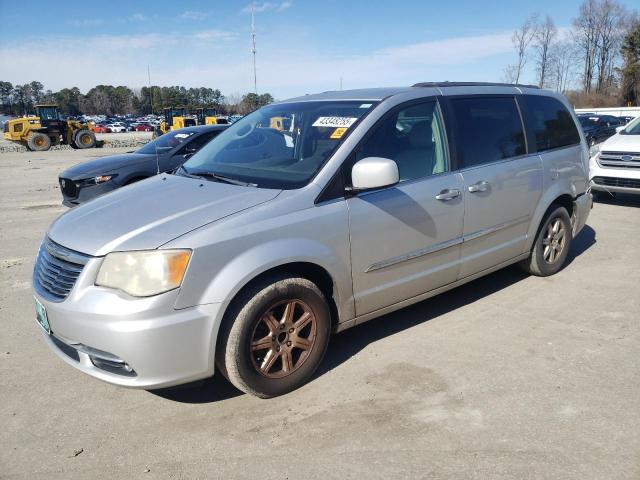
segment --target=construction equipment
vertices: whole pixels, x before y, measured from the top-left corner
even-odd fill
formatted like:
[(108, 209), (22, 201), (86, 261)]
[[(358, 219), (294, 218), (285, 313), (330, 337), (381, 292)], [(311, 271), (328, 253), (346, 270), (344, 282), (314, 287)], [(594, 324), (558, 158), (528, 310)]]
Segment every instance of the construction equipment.
[(153, 136), (155, 138), (168, 132), (168, 131), (196, 125), (196, 119), (195, 119), (186, 115), (186, 108), (182, 107), (169, 107), (163, 109), (164, 115), (164, 119), (154, 131)]
[(93, 124), (61, 118), (57, 105), (49, 104), (45, 105), (36, 105), (36, 115), (32, 115), (7, 121), (4, 125), (4, 139), (22, 144), (32, 151), (47, 151), (52, 146), (63, 144), (78, 149), (93, 148), (96, 144)]
[(206, 125), (227, 124), (229, 123), (227, 119), (223, 118), (218, 118), (218, 111), (214, 108), (196, 108), (196, 116), (198, 125)]

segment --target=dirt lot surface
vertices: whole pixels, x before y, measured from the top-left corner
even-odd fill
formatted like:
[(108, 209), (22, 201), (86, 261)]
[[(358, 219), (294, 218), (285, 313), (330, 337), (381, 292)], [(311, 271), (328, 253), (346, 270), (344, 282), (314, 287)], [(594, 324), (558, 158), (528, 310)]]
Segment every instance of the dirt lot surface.
[(0, 478), (9, 479), (180, 478), (340, 479), (355, 478), (524, 479), (640, 479), (640, 201), (629, 197), (595, 204), (587, 226), (573, 244), (569, 265), (557, 275), (546, 279), (525, 276), (512, 267), (425, 302), (365, 324), (334, 337), (320, 372), (310, 384), (292, 394), (266, 401), (238, 393), (219, 375), (196, 388), (152, 392), (128, 390), (104, 384), (67, 366), (47, 349), (35, 320), (29, 280), (39, 242), (51, 221), (64, 212), (56, 182), (57, 172), (75, 163), (118, 150), (2, 154), (0, 163)]

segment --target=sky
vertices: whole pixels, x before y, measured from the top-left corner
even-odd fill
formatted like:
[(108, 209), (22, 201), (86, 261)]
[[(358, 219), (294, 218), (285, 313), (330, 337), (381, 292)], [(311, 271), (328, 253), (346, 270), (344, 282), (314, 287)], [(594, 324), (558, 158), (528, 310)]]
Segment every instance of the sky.
[[(278, 99), (328, 90), (353, 88), (408, 85), (422, 81), (501, 81), (504, 67), (516, 59), (510, 36), (530, 13), (550, 14), (560, 29), (569, 27), (582, 2), (573, 0), (538, 0), (534, 2), (491, 0), (420, 1), (334, 0), (255, 0), (258, 93), (268, 92)], [(250, 0), (211, 0), (167, 2), (140, 0), (76, 1), (0, 0), (0, 79), (17, 84), (38, 80), (52, 90), (75, 86), (84, 92), (98, 84), (125, 85), (135, 89), (148, 84), (148, 67), (153, 85), (219, 88), (226, 96), (237, 96), (253, 90)], [(533, 61), (529, 61), (523, 81), (534, 82)]]

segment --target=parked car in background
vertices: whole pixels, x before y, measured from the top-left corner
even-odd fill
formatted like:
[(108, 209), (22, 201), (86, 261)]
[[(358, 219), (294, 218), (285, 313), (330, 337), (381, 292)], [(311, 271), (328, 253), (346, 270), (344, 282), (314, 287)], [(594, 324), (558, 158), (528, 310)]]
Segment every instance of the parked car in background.
[(170, 132), (147, 144), (135, 152), (98, 158), (74, 166), (59, 174), (60, 189), (63, 197), (63, 204), (70, 207), (80, 204), (123, 186), (128, 185), (163, 172), (172, 171), (181, 165), (192, 155), (226, 128), (226, 126), (203, 126), (201, 127), (190, 127)]
[(623, 121), (619, 118), (611, 115), (602, 115), (582, 114), (578, 116), (583, 131), (589, 146), (592, 146), (605, 140), (616, 133), (616, 127), (623, 125)]
[(592, 192), (598, 196), (609, 196), (622, 193), (640, 194), (640, 116), (632, 121), (617, 133), (602, 143), (592, 148), (590, 163), (590, 183)]
[(625, 126), (627, 124), (636, 118), (636, 116), (621, 116), (617, 118), (620, 118)]
[(147, 123), (141, 123), (135, 126), (135, 131), (149, 132), (153, 132), (154, 128), (153, 126)]
[(114, 122), (107, 125), (107, 126), (111, 131), (113, 133), (122, 133), (126, 131), (127, 130), (126, 126), (122, 123), (118, 122)]
[(435, 295), (517, 262), (532, 275), (549, 276), (563, 268), (574, 237), (584, 225), (592, 205), (588, 188), (588, 150), (567, 100), (561, 95), (533, 87), (483, 84), (424, 83), (409, 87), (326, 92), (267, 105), (236, 122), (187, 161), (174, 175), (159, 175), (68, 211), (49, 228), (38, 253), (33, 278), (37, 315), (47, 345), (70, 365), (106, 382), (129, 387), (151, 389), (195, 381), (222, 372), (238, 389), (262, 397), (281, 395), (306, 383), (321, 363), (332, 331), (340, 331)]
[(111, 132), (110, 128), (105, 125), (99, 124), (95, 126), (95, 133), (111, 133)]

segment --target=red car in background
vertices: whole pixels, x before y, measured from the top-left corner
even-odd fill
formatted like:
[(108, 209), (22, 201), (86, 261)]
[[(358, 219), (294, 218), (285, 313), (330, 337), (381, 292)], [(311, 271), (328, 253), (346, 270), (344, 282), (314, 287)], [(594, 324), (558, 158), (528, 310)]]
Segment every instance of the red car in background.
[(95, 133), (111, 133), (111, 130), (107, 127), (103, 125), (96, 125), (95, 128)]
[(140, 124), (136, 126), (135, 127), (135, 131), (151, 132), (155, 129), (154, 128), (152, 125), (148, 124)]

